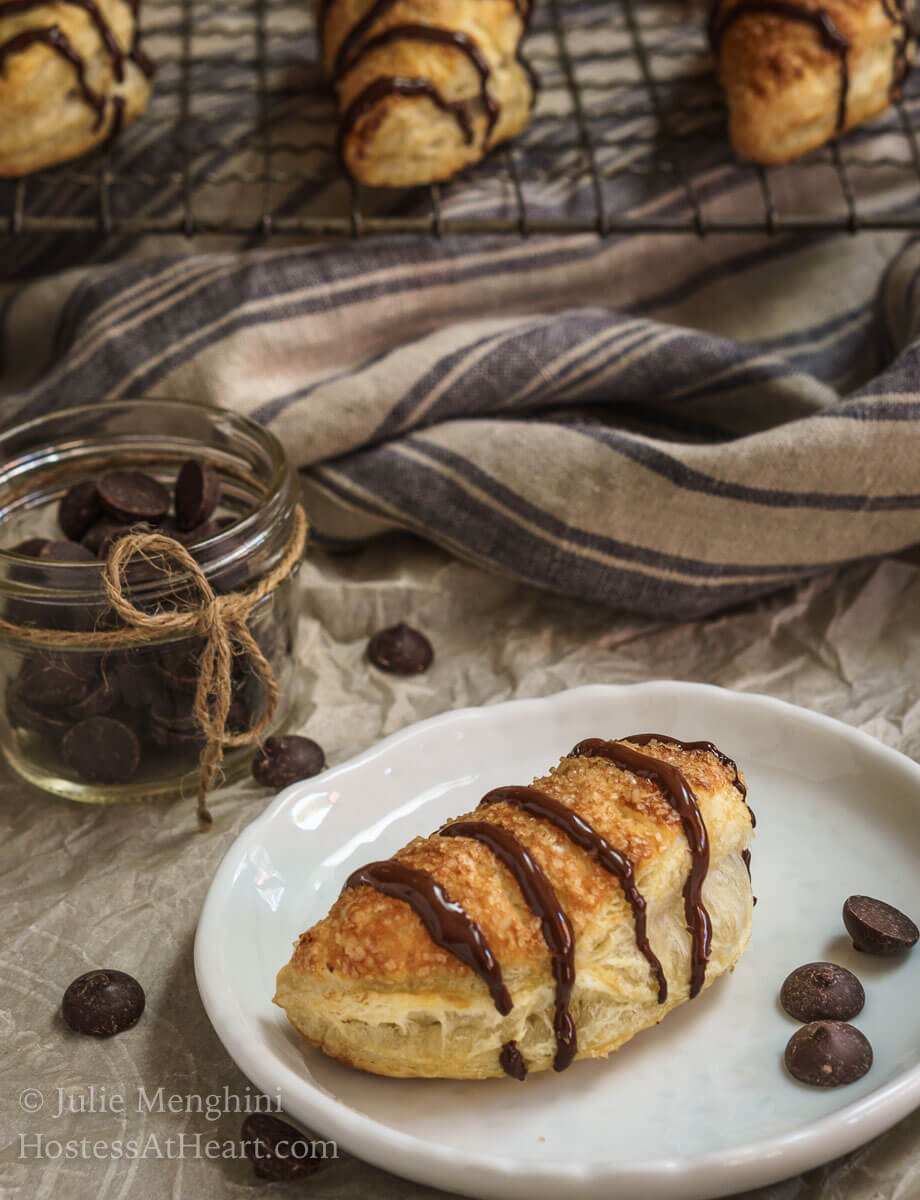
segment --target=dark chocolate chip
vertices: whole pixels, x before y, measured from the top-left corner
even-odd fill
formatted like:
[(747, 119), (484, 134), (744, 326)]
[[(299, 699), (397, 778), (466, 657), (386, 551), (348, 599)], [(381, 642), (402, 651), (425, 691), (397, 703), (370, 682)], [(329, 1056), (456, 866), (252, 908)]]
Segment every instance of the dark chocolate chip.
[(16, 693), (15, 689), (12, 685), (7, 688), (6, 697), (6, 714), (12, 726), (32, 732), (47, 738), (57, 745), (72, 723), (68, 710), (54, 710), (44, 711), (29, 704)]
[(62, 1003), (62, 1015), (67, 1024), (77, 1032), (102, 1037), (111, 1036), (127, 1030), (136, 1024), (145, 1009), (145, 993), (139, 982), (131, 976), (118, 970), (103, 969), (88, 972), (75, 979), (65, 991)]
[(81, 653), (59, 653), (33, 658), (24, 663), (17, 685), (19, 696), (28, 704), (41, 709), (53, 709), (68, 708), (82, 700), (90, 689), (95, 673), (95, 663), (92, 656)]
[(260, 1178), (276, 1181), (285, 1181), (308, 1177), (326, 1165), (325, 1150), (321, 1157), (315, 1153), (313, 1141), (291, 1125), (267, 1113), (251, 1113), (242, 1121), (241, 1138), (245, 1152), (252, 1160), (255, 1173)]
[(89, 528), (82, 540), (81, 544), (93, 555), (99, 558), (105, 558), (113, 542), (133, 531), (135, 527), (107, 516), (102, 518)]
[(252, 769), (253, 778), (261, 785), (278, 791), (297, 781), (315, 776), (325, 768), (325, 757), (322, 749), (314, 740), (298, 735), (287, 735), (268, 738), (253, 760)]
[(198, 667), (198, 657), (203, 647), (202, 643), (197, 640), (193, 643), (186, 642), (180, 645), (164, 647), (159, 653), (157, 671), (161, 679), (170, 689), (182, 692), (194, 693), (197, 687), (199, 674)]
[(111, 684), (105, 680), (100, 680), (81, 700), (69, 707), (66, 711), (71, 723), (83, 720), (91, 716), (104, 715), (112, 709), (117, 701), (117, 696)]
[(384, 671), (400, 675), (411, 675), (423, 672), (432, 664), (434, 653), (431, 644), (425, 635), (402, 622), (375, 634), (368, 644), (368, 657), (372, 664)]
[(11, 548), (11, 552), (32, 558), (40, 557), (45, 547), (50, 544), (50, 540), (43, 537), (31, 537), (22, 541)]
[(150, 735), (155, 744), (163, 749), (172, 750), (184, 753), (197, 753), (204, 744), (204, 737), (196, 725), (174, 725), (159, 721), (153, 718), (150, 725)]
[(117, 685), (119, 694), (124, 704), (133, 709), (149, 710), (158, 692), (158, 682), (151, 656), (143, 652), (134, 652), (128, 651), (113, 656), (108, 662), (107, 669)]
[(212, 465), (199, 458), (191, 458), (184, 463), (179, 472), (175, 487), (175, 510), (177, 527), (182, 531), (190, 531), (203, 524), (211, 517), (220, 499), (221, 486), (219, 474)]
[[(40, 552), (39, 557), (53, 563), (95, 563), (96, 559), (92, 551), (78, 542), (59, 540), (47, 542)], [(81, 573), (81, 585), (85, 586)]]
[(785, 1064), (790, 1073), (801, 1082), (818, 1087), (835, 1087), (850, 1084), (865, 1075), (872, 1066), (873, 1054), (870, 1043), (859, 1030), (844, 1022), (831, 1020), (827, 1021), (814, 1021), (802, 1027), (790, 1039), (785, 1050)]
[(221, 528), (216, 520), (209, 520), (186, 531), (179, 528), (174, 517), (167, 517), (159, 528), (160, 532), (164, 533), (178, 541), (184, 546), (191, 547), (217, 536), (221, 532)]
[(61, 501), (58, 511), (58, 520), (61, 529), (68, 539), (78, 543), (102, 514), (102, 506), (97, 490), (95, 481), (83, 481), (72, 486)]
[(803, 1022), (822, 1020), (849, 1021), (861, 1011), (865, 1003), (865, 993), (859, 980), (852, 972), (834, 963), (816, 962), (801, 966), (788, 975), (781, 989), (781, 1004), (788, 1014)]
[(129, 781), (137, 769), (140, 759), (140, 746), (136, 734), (122, 722), (107, 716), (92, 716), (76, 724), (65, 736), (62, 742), (62, 754), (71, 767), (84, 781), (99, 784), (122, 784)]
[(844, 923), (856, 949), (871, 954), (889, 956), (909, 949), (920, 939), (920, 931), (915, 923), (904, 913), (883, 901), (862, 895), (851, 895), (846, 901), (843, 908)]
[(97, 485), (98, 493), (106, 512), (117, 521), (128, 524), (143, 522), (157, 524), (165, 517), (169, 507), (169, 495), (165, 487), (154, 478), (140, 471), (132, 470), (115, 470), (107, 473), (101, 477)]

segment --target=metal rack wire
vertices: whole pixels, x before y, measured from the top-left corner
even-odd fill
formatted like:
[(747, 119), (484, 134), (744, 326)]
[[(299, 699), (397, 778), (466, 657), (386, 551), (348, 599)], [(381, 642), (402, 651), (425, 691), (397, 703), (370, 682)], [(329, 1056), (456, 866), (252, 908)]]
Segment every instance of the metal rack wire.
[(915, 131), (920, 105), (920, 80), (909, 78), (902, 98), (875, 122), (789, 167), (765, 169), (737, 164), (726, 137), (723, 102), (705, 40), (702, 13), (679, 0), (538, 0), (526, 51), (543, 83), (529, 130), (448, 185), (397, 193), (360, 189), (344, 177), (335, 153), (337, 111), (320, 73), (310, 0), (158, 0), (144, 0), (145, 46), (160, 68), (149, 110), (109, 151), (0, 187), (0, 235), (78, 235), (91, 238), (132, 238), (149, 234), (222, 235), (264, 240), (278, 235), (359, 237), (370, 234), (567, 234), (819, 232), (920, 228), (920, 149)]

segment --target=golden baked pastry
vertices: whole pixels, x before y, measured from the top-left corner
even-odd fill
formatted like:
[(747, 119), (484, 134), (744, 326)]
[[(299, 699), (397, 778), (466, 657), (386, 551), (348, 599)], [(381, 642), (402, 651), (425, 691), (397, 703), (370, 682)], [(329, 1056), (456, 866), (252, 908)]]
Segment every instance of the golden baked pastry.
[(481, 1078), (568, 1066), (573, 1059), (604, 1056), (709, 985), (739, 959), (749, 939), (753, 909), (748, 850), (754, 819), (746, 803), (746, 784), (734, 763), (709, 743), (685, 743), (660, 735), (636, 735), (618, 742), (588, 739), (531, 787), (503, 787), (488, 793), (475, 812), (448, 824), (427, 839), (416, 839), (388, 861), (354, 871), (328, 916), (303, 934), (277, 980), (276, 1002), (307, 1041), (350, 1066), (389, 1076)]
[(794, 0), (716, 0), (710, 16), (710, 34), (729, 111), (729, 133), (739, 158), (763, 164), (778, 164), (792, 160), (881, 113), (897, 95), (914, 52), (906, 0), (826, 0), (814, 6)]
[(404, 187), (446, 180), (462, 168), (478, 161), (495, 145), (519, 133), (528, 123), (535, 94), (535, 79), (520, 51), (532, 0), (322, 0), (318, 16), (325, 72), (335, 88), (341, 113), (339, 144), (342, 161), (355, 179), (368, 185)]
[(17, 177), (73, 158), (114, 139), (124, 125), (142, 113), (149, 97), (153, 67), (139, 46), (139, 0), (0, 0), (0, 177)]

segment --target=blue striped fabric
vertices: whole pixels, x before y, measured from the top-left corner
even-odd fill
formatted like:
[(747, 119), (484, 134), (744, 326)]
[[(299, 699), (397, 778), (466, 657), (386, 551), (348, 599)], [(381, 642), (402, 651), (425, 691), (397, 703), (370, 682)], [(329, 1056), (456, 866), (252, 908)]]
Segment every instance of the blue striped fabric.
[[(917, 341), (919, 248), (896, 235), (670, 238), (646, 236), (365, 240), (349, 245), (244, 245), (118, 240), (104, 249), (39, 237), (1, 243), (0, 381), (4, 422), (74, 403), (138, 395), (199, 397), (247, 413), (275, 429), (299, 469), (318, 536), (345, 545), (397, 528), (413, 530), (476, 562), (559, 592), (678, 618), (711, 613), (845, 563), (899, 552), (920, 541), (920, 345)], [(648, 96), (627, 68), (629, 32), (621, 21), (597, 22), (598, 4), (574, 2), (565, 9), (582, 70), (625, 72), (625, 85), (589, 92), (605, 198), (618, 212), (687, 213), (687, 188), (648, 169)], [(152, 112), (121, 143), (116, 165), (130, 182), (119, 201), (152, 216), (179, 211), (182, 183), (173, 166), (180, 5), (164, 0), (152, 8), (150, 48), (162, 65)], [(241, 86), (247, 64), (234, 40), (234, 14), (250, 12), (233, 2), (221, 19), (220, 54), (202, 60), (200, 84), (210, 99), (196, 116), (192, 186), (244, 177), (253, 160), (253, 97)], [(545, 78), (535, 123), (517, 146), (532, 211), (571, 212), (596, 202), (588, 175), (571, 170), (572, 130), (544, 9), (539, 9), (531, 50)], [(692, 189), (705, 214), (750, 211), (757, 178), (734, 163), (708, 127), (721, 119), (705, 63), (697, 69), (708, 104), (678, 108), (694, 155)], [(513, 213), (514, 192), (494, 157), (442, 194), (445, 215)], [(282, 72), (316, 54), (311, 32), (298, 25), (300, 6), (283, 3), (273, 15), (271, 71)], [(93, 200), (76, 175), (51, 173), (29, 184), (30, 213), (86, 212)], [(277, 103), (277, 121), (315, 119), (333, 138), (330, 99), (310, 74)], [(342, 205), (342, 186), (293, 175), (274, 200), (277, 214)], [(776, 185), (793, 207), (840, 205), (838, 182), (797, 184), (794, 169)], [(848, 156), (883, 159), (898, 133), (891, 113), (871, 135), (858, 130), (846, 141)], [(683, 52), (684, 18), (644, 30), (662, 60)], [(904, 172), (889, 181), (879, 205), (914, 202)], [(249, 202), (242, 183), (214, 203)]]

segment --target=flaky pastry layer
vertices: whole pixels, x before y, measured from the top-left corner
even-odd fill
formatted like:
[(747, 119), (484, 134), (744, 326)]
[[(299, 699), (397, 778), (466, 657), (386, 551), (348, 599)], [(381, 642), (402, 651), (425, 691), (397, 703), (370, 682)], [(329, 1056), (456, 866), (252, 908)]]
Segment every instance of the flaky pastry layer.
[[(530, 1072), (552, 1067), (557, 1046), (553, 1028), (554, 986), (545, 936), (512, 874), (481, 841), (433, 836), (412, 841), (395, 859), (429, 872), (480, 926), (500, 966), (514, 1006), (501, 1017), (480, 977), (433, 941), (409, 904), (363, 885), (343, 892), (326, 917), (299, 937), (291, 961), (279, 971), (275, 1000), (308, 1042), (349, 1065), (389, 1076), (480, 1078), (501, 1075), (500, 1054), (504, 1044), (515, 1040)], [(681, 821), (658, 786), (598, 758), (566, 758), (533, 786), (563, 802), (633, 862), (637, 884), (647, 903), (649, 942), (664, 968), (669, 995), (662, 1005), (650, 964), (638, 948), (632, 911), (618, 880), (554, 826), (504, 802), (485, 805), (469, 816), (505, 827), (523, 843), (550, 880), (575, 934), (575, 980), (570, 1007), (577, 1031), (579, 1058), (604, 1056), (689, 998), (692, 944), (682, 895), (692, 860)], [(688, 751), (656, 742), (641, 751), (679, 766), (696, 795), (710, 842), (710, 867), (701, 893), (712, 922), (712, 944), (704, 982), (706, 987), (738, 961), (750, 936), (753, 904), (749, 874), (742, 855), (751, 842), (752, 820), (730, 769), (707, 751)]]

